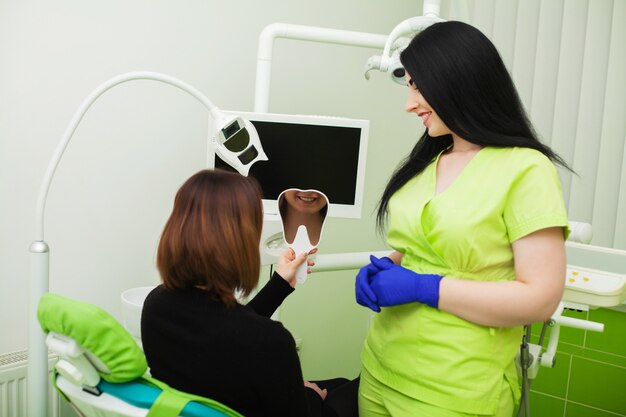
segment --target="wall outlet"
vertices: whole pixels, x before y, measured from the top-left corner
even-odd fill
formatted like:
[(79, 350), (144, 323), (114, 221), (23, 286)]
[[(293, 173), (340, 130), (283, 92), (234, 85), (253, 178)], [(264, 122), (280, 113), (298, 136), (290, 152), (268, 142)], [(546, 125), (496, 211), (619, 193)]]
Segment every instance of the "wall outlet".
[(302, 340), (301, 338), (295, 338), (296, 348), (297, 352), (300, 353), (301, 348)]

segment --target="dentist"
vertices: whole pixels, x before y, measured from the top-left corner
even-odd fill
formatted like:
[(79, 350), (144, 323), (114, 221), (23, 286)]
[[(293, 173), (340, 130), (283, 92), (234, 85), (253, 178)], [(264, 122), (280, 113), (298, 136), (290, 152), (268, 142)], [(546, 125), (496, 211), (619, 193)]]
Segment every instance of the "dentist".
[(377, 225), (395, 251), (387, 258), (371, 258), (371, 263), (361, 269), (356, 278), (356, 302), (377, 312), (362, 351), (362, 371), (359, 392), (359, 416), (426, 416), (431, 417), (512, 416), (520, 391), (514, 359), (526, 324), (547, 320), (555, 310), (563, 292), (566, 263), (564, 241), (570, 231), (555, 163), (569, 169), (566, 163), (547, 146), (541, 143), (526, 115), (511, 78), (494, 44), (477, 29), (463, 22), (439, 22), (418, 33), (401, 55), (408, 91), (406, 111), (419, 117), (426, 130), (411, 152), (392, 175), (378, 204)]

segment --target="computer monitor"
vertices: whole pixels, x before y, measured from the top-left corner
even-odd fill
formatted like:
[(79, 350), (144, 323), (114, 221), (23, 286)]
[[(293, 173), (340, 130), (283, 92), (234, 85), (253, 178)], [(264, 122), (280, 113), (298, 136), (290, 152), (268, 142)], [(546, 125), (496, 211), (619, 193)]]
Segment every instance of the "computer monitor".
[[(269, 160), (256, 162), (251, 168), (248, 175), (256, 178), (262, 187), (264, 211), (266, 215), (279, 215), (277, 200), (281, 192), (290, 188), (321, 190), (329, 199), (328, 217), (360, 218), (362, 210), (366, 156), (369, 127), (369, 121), (325, 116), (296, 115), (223, 111), (223, 113), (244, 118), (252, 123), (258, 133), (260, 142)], [(209, 160), (209, 166), (231, 170), (233, 169), (216, 155), (213, 161)]]

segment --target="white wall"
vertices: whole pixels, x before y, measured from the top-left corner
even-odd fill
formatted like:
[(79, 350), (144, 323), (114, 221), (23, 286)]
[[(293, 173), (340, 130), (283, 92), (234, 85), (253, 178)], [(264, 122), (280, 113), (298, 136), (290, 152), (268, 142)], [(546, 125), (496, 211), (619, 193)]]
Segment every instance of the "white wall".
[[(113, 76), (132, 70), (149, 70), (168, 74), (194, 85), (222, 109), (252, 111), (258, 35), (267, 24), (281, 22), (386, 34), (401, 20), (421, 12), (421, 3), (412, 0), (394, 1), (392, 6), (379, 1), (305, 1), (301, 0), (229, 1), (190, 0), (179, 2), (160, 0), (136, 0), (86, 1), (0, 0), (0, 252), (0, 353), (26, 348), (27, 294), (29, 271), (29, 246), (35, 238), (35, 206), (40, 185), (50, 157), (78, 106), (95, 87)], [(119, 317), (119, 295), (124, 289), (158, 283), (153, 257), (159, 235), (170, 209), (175, 191), (188, 176), (204, 167), (207, 113), (197, 101), (179, 90), (157, 82), (135, 81), (110, 90), (90, 109), (70, 143), (54, 179), (46, 207), (45, 240), (50, 244), (50, 290), (97, 304)], [(270, 112), (326, 114), (372, 120), (371, 170), (363, 221), (331, 222), (326, 231), (327, 248), (337, 251), (377, 249), (382, 245), (375, 235), (370, 215), (388, 174), (416, 137), (413, 119), (403, 114), (404, 90), (376, 73), (369, 82), (362, 77), (365, 60), (377, 50), (281, 40), (275, 45)], [(384, 148), (392, 152), (381, 158)], [(351, 238), (342, 240), (347, 231)]]

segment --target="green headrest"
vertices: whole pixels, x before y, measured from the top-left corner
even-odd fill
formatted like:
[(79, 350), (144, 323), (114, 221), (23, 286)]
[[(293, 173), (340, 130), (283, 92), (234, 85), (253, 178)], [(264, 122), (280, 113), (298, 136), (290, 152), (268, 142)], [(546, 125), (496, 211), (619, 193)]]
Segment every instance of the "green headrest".
[(99, 358), (110, 371), (110, 373), (99, 372), (103, 379), (112, 383), (121, 383), (130, 381), (142, 376), (147, 371), (147, 364), (144, 354), (130, 333), (115, 319), (104, 310), (92, 304), (75, 300), (54, 293), (46, 293), (40, 300), (38, 307), (38, 320), (45, 334), (52, 331), (72, 338), (83, 347)]

